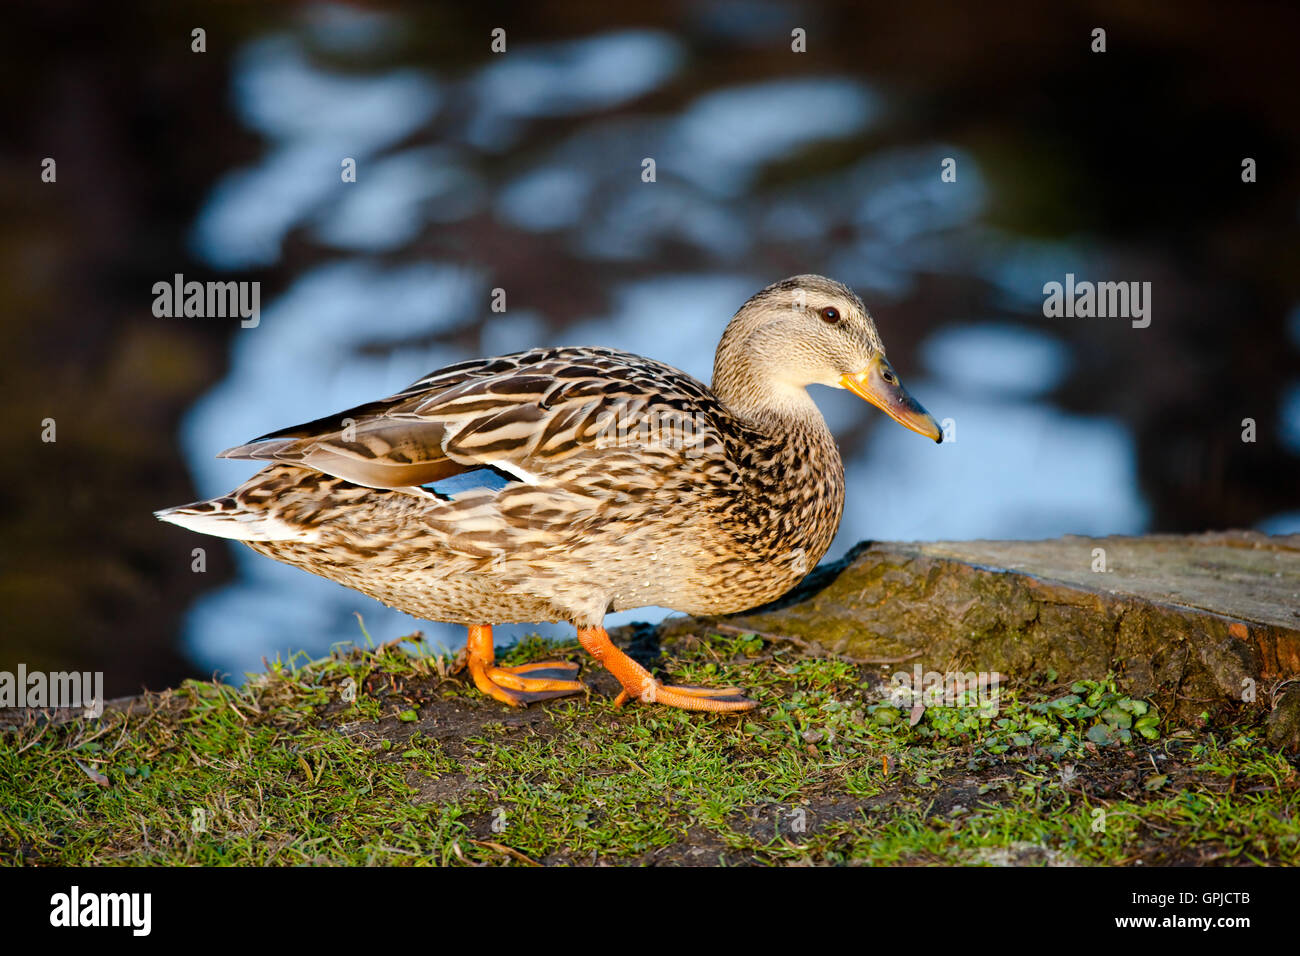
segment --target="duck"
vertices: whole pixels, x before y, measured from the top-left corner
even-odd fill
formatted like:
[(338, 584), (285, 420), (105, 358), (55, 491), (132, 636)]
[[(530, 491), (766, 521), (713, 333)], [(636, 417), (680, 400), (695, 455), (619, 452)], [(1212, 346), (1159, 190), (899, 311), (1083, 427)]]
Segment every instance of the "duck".
[(608, 613), (652, 605), (703, 617), (746, 610), (774, 600), (794, 587), (824, 557), (842, 521), (846, 479), (840, 451), (807, 387), (847, 389), (917, 434), (943, 442), (938, 423), (905, 389), (887, 358), (873, 318), (858, 295), (834, 279), (805, 273), (771, 284), (745, 301), (726, 325), (717, 348), (711, 385), (653, 359), (606, 347), (547, 347), (453, 364), (425, 376), (394, 395), (256, 438), (217, 456), (265, 463), (250, 479), (225, 496), (157, 511), (158, 519), (198, 532), (242, 541), (256, 552), (347, 586), (418, 618), (467, 626), (466, 664), (478, 690), (514, 707), (587, 691), (574, 662), (550, 660), (509, 667), (496, 664), (492, 626), (510, 623), (569, 622), (583, 648), (621, 684), (615, 706), (634, 701), (702, 712), (740, 712), (757, 706), (742, 689), (663, 683), (614, 644), (602, 623)]

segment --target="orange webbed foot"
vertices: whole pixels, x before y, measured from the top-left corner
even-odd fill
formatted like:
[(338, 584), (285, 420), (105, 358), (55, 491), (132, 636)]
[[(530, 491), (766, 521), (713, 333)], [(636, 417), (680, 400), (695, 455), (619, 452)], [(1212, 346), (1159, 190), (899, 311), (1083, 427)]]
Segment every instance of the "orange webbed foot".
[(587, 686), (576, 679), (579, 666), (571, 662), (555, 661), (536, 662), (510, 667), (495, 666), (491, 626), (471, 626), (469, 630), (468, 651), (468, 666), (478, 690), (501, 702), (519, 708), (532, 703), (585, 692)]
[(615, 700), (615, 706), (619, 707), (634, 699), (649, 703), (657, 703), (682, 709), (715, 712), (736, 712), (750, 710), (757, 706), (756, 702), (745, 697), (741, 688), (734, 687), (720, 688), (709, 688), (686, 685), (666, 685), (650, 677), (649, 683), (643, 683), (636, 694), (625, 687)]
[(757, 703), (744, 697), (741, 689), (736, 687), (710, 688), (685, 685), (665, 685), (651, 676), (649, 672), (614, 645), (603, 628), (578, 628), (579, 639), (583, 646), (623, 684), (623, 690), (615, 700), (615, 706), (621, 706), (631, 700), (635, 700), (695, 711), (726, 712), (746, 711), (756, 707)]

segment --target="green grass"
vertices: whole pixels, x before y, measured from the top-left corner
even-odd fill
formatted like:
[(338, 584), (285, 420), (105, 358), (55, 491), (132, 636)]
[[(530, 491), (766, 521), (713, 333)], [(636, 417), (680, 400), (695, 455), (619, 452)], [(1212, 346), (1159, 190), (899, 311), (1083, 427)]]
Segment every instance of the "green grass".
[[(197, 681), (140, 702), (133, 713), (6, 731), (0, 736), (0, 862), (32, 864), (144, 864), (777, 863), (1295, 863), (1300, 856), (1300, 802), (1294, 765), (1262, 744), (1255, 725), (1170, 731), (1150, 703), (1128, 699), (1108, 681), (1058, 685), (1055, 673), (1003, 690), (996, 712), (884, 702), (879, 677), (842, 661), (805, 658), (747, 635), (683, 641), (662, 662), (674, 682), (742, 685), (763, 706), (739, 716), (710, 716), (636, 704), (615, 710), (602, 683), (599, 692), (517, 712), (482, 698), (446, 658), (394, 648), (341, 651), (322, 661), (284, 661), (239, 689)], [(508, 662), (559, 656), (582, 659), (575, 643), (552, 645), (533, 638), (501, 655)]]

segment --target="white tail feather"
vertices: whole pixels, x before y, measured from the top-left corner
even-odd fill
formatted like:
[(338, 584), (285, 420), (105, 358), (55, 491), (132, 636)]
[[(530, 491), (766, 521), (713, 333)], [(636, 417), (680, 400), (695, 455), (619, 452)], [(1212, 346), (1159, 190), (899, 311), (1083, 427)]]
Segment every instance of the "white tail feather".
[(250, 512), (242, 509), (230, 499), (220, 499), (213, 501), (175, 507), (154, 512), (158, 519), (205, 534), (229, 539), (249, 541), (290, 541), (310, 542), (318, 540), (319, 532), (295, 526), (263, 512)]

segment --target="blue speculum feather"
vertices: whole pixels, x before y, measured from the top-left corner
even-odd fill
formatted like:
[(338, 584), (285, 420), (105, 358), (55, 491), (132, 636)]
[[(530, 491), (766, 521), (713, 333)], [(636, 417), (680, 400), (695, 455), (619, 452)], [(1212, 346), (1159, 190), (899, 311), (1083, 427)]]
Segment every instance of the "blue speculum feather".
[(466, 492), (479, 490), (499, 491), (513, 479), (495, 468), (479, 468), (420, 486), (424, 489), (440, 496), (450, 498)]

